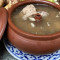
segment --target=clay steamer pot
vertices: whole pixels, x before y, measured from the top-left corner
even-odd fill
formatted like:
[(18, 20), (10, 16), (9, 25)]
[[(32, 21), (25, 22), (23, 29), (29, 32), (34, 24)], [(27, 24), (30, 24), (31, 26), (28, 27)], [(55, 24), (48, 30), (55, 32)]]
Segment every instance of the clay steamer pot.
[(0, 41), (2, 37), (5, 30), (5, 29), (7, 22), (7, 15), (8, 17), (7, 10), (6, 9), (2, 7), (1, 9), (0, 7)]
[(46, 4), (50, 5), (60, 10), (60, 6), (54, 3), (48, 2), (49, 1), (35, 0), (30, 1), (32, 0), (29, 1), (21, 2), (14, 5), (8, 10), (8, 28), (7, 33), (8, 39), (13, 45), (19, 49), (29, 53), (36, 54), (41, 54), (50, 53), (55, 51), (59, 49), (60, 47), (60, 32), (54, 34), (46, 35), (40, 36), (42, 35), (36, 35), (30, 34), (19, 29), (13, 24), (11, 19), (11, 15), (14, 10), (15, 9), (19, 6), (21, 6), (25, 4), (33, 3)]

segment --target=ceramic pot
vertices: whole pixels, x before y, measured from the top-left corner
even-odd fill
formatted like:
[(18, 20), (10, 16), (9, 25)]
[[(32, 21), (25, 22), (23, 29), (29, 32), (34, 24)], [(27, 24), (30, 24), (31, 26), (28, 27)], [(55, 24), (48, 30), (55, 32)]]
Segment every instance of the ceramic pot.
[(1, 9), (0, 7), (0, 41), (2, 37), (5, 30), (5, 29), (7, 22), (7, 18), (8, 14), (7, 16), (7, 10), (6, 9), (2, 7)]
[(60, 47), (60, 32), (48, 35), (42, 35), (44, 36), (38, 35), (36, 35), (30, 34), (19, 29), (13, 24), (11, 17), (12, 12), (19, 6), (21, 6), (25, 4), (32, 3), (46, 4), (50, 5), (60, 10), (60, 6), (54, 3), (46, 1), (40, 0), (28, 0), (30, 1), (21, 2), (14, 5), (8, 10), (8, 24), (7, 33), (8, 39), (13, 45), (19, 49), (25, 51), (23, 52), (27, 52), (33, 54), (41, 54), (50, 53), (55, 51), (59, 49)]

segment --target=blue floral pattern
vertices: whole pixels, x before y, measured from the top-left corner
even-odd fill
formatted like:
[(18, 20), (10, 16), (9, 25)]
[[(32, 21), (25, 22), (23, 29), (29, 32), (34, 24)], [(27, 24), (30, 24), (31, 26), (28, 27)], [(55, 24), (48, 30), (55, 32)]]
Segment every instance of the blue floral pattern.
[(9, 53), (11, 53), (11, 55), (12, 55), (19, 60), (60, 60), (60, 50), (57, 51), (53, 53), (49, 54), (39, 55), (35, 55), (29, 54), (17, 49), (17, 48), (12, 45), (9, 41), (5, 39), (4, 42), (5, 46)]

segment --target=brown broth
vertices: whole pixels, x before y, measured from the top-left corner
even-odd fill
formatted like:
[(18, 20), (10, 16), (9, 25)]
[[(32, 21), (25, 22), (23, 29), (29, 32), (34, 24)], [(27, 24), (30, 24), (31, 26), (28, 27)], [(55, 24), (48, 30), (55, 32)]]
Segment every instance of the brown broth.
[[(38, 12), (40, 11), (44, 11), (48, 13), (49, 15), (43, 18), (42, 19), (40, 22), (34, 22), (27, 20), (23, 20), (21, 16), (20, 14), (19, 16), (19, 13), (22, 9), (24, 7), (26, 6), (19, 7), (17, 8), (16, 9), (12, 14), (12, 21), (16, 26), (17, 27), (22, 30), (29, 33), (40, 35), (44, 35), (51, 34), (55, 33), (60, 32), (60, 13), (59, 15), (60, 10), (57, 9), (53, 7), (47, 5), (41, 4), (34, 4)], [(35, 26), (36, 27), (32, 27), (31, 24), (32, 22)], [(58, 16), (59, 16), (59, 17), (58, 18)]]

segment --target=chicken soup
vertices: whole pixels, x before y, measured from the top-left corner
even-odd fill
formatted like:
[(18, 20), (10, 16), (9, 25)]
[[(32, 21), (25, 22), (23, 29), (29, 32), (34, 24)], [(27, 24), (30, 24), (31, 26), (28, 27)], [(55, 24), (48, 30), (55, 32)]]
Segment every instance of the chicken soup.
[(29, 4), (27, 5), (21, 6), (15, 9), (14, 12), (13, 11), (11, 18), (12, 16), (12, 21), (15, 25), (17, 27), (23, 31), (29, 33), (39, 35), (46, 35), (55, 33), (60, 32), (60, 10), (58, 10), (58, 9), (48, 5), (44, 4)]

